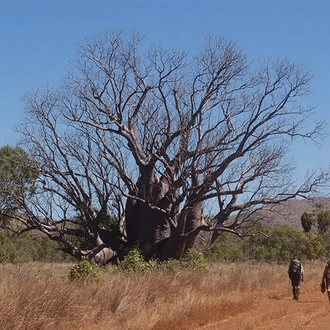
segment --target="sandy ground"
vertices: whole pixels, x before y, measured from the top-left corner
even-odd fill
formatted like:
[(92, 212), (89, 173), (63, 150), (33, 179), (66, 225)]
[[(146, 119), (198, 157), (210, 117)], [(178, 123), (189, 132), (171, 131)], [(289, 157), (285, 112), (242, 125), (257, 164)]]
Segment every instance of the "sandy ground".
[[(325, 292), (323, 295), (316, 287), (315, 291), (305, 292), (302, 287), (302, 292), (299, 301), (294, 301), (290, 295), (279, 297), (255, 297), (251, 292), (251, 310), (240, 313), (215, 323), (198, 328), (198, 330), (216, 330), (220, 329), (227, 330), (247, 329), (256, 330), (293, 330), (297, 329), (310, 330), (329, 330), (330, 326), (329, 321), (330, 303)], [(249, 295), (245, 298), (249, 300)]]
[[(232, 295), (239, 295), (237, 301), (241, 302), (234, 308), (226, 309), (217, 315), (221, 317), (218, 321), (214, 320), (205, 325), (205, 318), (202, 325), (187, 326), (182, 328), (192, 330), (297, 330), (330, 330), (330, 304), (327, 293), (321, 293), (319, 283), (316, 278), (302, 284), (300, 297), (298, 302), (292, 299), (291, 287), (288, 279), (284, 276), (281, 282), (260, 291), (238, 291), (230, 293)], [(116, 330), (120, 328), (109, 320), (90, 328), (87, 330)], [(177, 328), (172, 322), (169, 328), (165, 325), (152, 327), (152, 325), (147, 329), (154, 330), (182, 329), (178, 322)], [(126, 328), (128, 330), (137, 330), (134, 326)]]
[[(316, 287), (315, 290), (307, 291), (302, 289), (299, 301), (293, 300), (289, 289), (287, 294), (280, 296), (272, 295), (260, 297), (256, 292), (244, 293), (244, 299), (251, 300), (250, 306), (244, 311), (237, 313), (237, 309), (228, 315), (228, 317), (216, 322), (211, 323), (200, 327), (195, 327), (190, 330), (285, 330), (329, 330), (330, 326), (329, 322), (330, 316), (330, 303), (325, 292), (323, 295)], [(104, 323), (88, 329), (107, 330), (111, 330), (115, 329), (108, 323)]]

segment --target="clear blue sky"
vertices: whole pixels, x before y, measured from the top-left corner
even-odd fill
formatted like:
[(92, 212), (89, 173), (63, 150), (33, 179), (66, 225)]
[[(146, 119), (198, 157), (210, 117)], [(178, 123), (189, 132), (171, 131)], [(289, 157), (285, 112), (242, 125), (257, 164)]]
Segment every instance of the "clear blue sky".
[[(303, 63), (314, 76), (312, 83), (313, 92), (308, 101), (317, 107), (315, 119), (326, 118), (330, 125), (330, 1), (167, 1), (135, 1), (0, 1), (0, 43), (1, 47), (0, 74), (0, 148), (6, 144), (15, 145), (17, 136), (13, 129), (18, 120), (24, 106), (21, 100), (22, 95), (35, 87), (47, 85), (57, 85), (69, 64), (70, 59), (75, 59), (77, 46), (85, 37), (89, 37), (105, 29), (123, 29), (129, 32), (135, 30), (146, 36), (143, 44), (161, 43), (164, 47), (181, 46), (188, 50), (194, 50), (207, 34), (220, 35), (237, 41), (239, 47), (243, 48), (248, 58), (252, 61), (262, 58), (278, 58), (287, 57), (294, 61)], [(310, 143), (298, 143), (292, 153), (299, 164), (299, 171), (330, 164), (329, 137), (321, 149), (317, 149)]]

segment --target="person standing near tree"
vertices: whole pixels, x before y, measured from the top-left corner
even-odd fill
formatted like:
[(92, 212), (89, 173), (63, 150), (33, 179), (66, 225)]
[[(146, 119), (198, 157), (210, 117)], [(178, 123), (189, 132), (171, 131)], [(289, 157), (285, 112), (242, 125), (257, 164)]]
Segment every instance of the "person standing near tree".
[(326, 265), (324, 269), (322, 278), (321, 287), (321, 289), (323, 285), (324, 291), (326, 290), (330, 302), (330, 260), (329, 260)]
[(304, 277), (304, 272), (303, 267), (300, 261), (295, 257), (293, 257), (290, 263), (288, 270), (288, 274), (291, 281), (292, 291), (293, 295), (293, 299), (298, 301), (299, 300), (300, 288), (302, 281), (303, 283)]

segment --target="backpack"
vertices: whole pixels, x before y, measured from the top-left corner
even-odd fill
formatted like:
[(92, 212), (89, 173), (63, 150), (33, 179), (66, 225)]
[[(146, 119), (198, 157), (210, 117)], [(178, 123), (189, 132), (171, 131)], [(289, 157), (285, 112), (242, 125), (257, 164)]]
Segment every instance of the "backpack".
[(327, 265), (327, 269), (326, 278), (329, 279), (330, 279), (330, 264)]
[(290, 277), (291, 275), (296, 276), (301, 275), (301, 264), (299, 260), (295, 259), (293, 261), (292, 259), (290, 266), (289, 271)]

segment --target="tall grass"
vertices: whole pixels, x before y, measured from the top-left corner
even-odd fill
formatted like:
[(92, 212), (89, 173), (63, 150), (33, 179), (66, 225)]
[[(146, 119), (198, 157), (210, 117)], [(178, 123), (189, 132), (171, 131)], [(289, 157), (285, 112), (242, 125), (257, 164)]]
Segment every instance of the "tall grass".
[[(73, 264), (56, 264), (28, 263), (20, 265), (4, 264), (0, 265), (0, 330), (70, 329), (147, 330), (189, 330), (198, 328), (210, 323), (219, 321), (240, 313), (252, 311), (255, 303), (262, 298), (277, 299), (290, 295), (290, 290), (287, 274), (287, 266), (263, 264), (241, 263), (242, 264), (224, 263), (214, 264), (208, 273), (181, 272), (177, 273), (155, 272), (150, 274), (124, 273), (111, 269), (104, 271), (99, 281), (69, 281), (69, 274)], [(322, 263), (315, 263), (304, 267), (310, 271), (306, 276), (311, 279), (304, 288), (305, 291), (312, 290), (318, 285), (323, 267)], [(250, 318), (251, 327), (258, 321)]]

